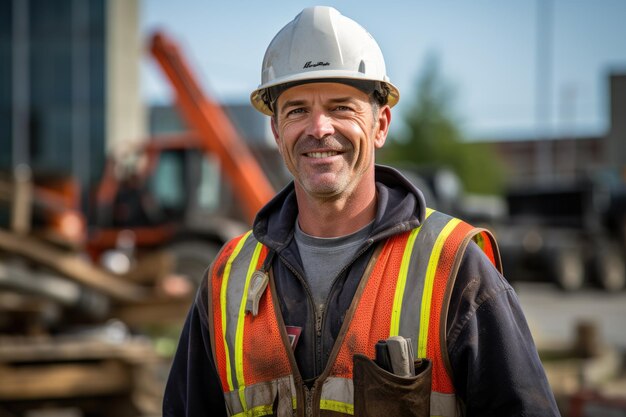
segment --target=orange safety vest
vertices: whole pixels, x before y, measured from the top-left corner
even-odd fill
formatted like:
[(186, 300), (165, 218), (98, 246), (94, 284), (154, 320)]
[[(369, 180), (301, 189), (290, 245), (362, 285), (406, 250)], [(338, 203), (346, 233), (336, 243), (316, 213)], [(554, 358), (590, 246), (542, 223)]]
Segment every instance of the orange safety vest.
[(276, 294), (272, 275), (259, 304), (258, 315), (246, 314), (246, 302), (252, 275), (261, 268), (269, 251), (248, 232), (226, 244), (211, 267), (209, 291), (209, 323), (214, 359), (221, 382), (229, 415), (236, 416), (293, 415), (303, 416), (332, 415), (354, 415), (353, 357), (357, 352), (374, 359), (376, 342), (397, 335), (411, 338), (417, 358), (429, 358), (432, 362), (432, 382), (430, 400), (430, 416), (459, 416), (461, 412), (453, 387), (445, 339), (448, 302), (465, 248), (472, 239), (480, 246), (495, 266), (501, 271), (499, 253), (493, 236), (487, 231), (441, 213), (428, 209), (426, 219), (420, 227), (387, 239), (374, 253), (348, 310), (325, 369), (310, 390), (303, 384), (290, 345), (278, 304), (273, 302)]

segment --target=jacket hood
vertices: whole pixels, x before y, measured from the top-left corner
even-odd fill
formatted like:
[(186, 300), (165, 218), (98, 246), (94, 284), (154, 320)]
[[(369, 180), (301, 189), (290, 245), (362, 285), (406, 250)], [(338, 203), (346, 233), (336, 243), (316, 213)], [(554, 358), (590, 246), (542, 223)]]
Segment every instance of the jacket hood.
[[(375, 170), (375, 177), (377, 193), (377, 210), (371, 234), (369, 238), (376, 241), (416, 228), (421, 224), (425, 216), (425, 201), (421, 191), (417, 188), (397, 170), (388, 166), (376, 165)], [(290, 243), (294, 232), (294, 226), (298, 213), (298, 209), (293, 180), (259, 211), (254, 221), (253, 230), (256, 239), (274, 250), (279, 251)]]

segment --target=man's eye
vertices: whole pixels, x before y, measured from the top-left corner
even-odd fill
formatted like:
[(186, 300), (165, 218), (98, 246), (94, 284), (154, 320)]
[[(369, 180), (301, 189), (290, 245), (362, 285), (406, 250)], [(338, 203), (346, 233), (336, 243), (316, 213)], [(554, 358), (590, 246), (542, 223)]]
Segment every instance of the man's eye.
[(334, 109), (337, 111), (351, 111), (352, 109), (350, 107), (346, 106), (338, 106)]
[(302, 108), (296, 108), (287, 112), (286, 115), (288, 117), (290, 116), (304, 113), (305, 110)]

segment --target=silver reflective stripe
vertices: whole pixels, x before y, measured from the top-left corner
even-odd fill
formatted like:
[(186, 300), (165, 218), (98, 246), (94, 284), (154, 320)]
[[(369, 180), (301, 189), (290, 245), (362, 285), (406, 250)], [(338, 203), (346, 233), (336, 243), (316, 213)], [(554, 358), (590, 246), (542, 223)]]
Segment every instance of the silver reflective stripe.
[(416, 239), (411, 255), (409, 267), (407, 272), (406, 283), (403, 297), (399, 329), (399, 334), (411, 338), (415, 354), (417, 355), (418, 351), (417, 347), (420, 330), (420, 319), (426, 272), (428, 264), (435, 242), (441, 231), (450, 220), (450, 217), (435, 211), (429, 216), (421, 227)]
[(431, 417), (458, 417), (461, 415), (458, 406), (455, 394), (447, 394), (436, 392), (431, 392), (430, 401), (430, 413)]
[(257, 243), (250, 233), (235, 259), (229, 259), (228, 262), (232, 262), (227, 282), (228, 288), (223, 288), (222, 291), (226, 291), (226, 314), (225, 341), (228, 345), (228, 349), (232, 381), (235, 391), (240, 385), (240, 381), (237, 380), (236, 369), (236, 340), (237, 328), (242, 296), (244, 289), (250, 259)]
[(232, 416), (259, 416), (268, 415), (273, 413), (273, 405), (279, 391), (290, 393), (289, 402), (294, 405), (296, 396), (295, 384), (292, 376), (287, 376), (270, 381), (255, 384), (244, 388), (244, 393), (248, 409), (244, 412), (240, 399), (238, 390), (224, 393), (227, 406)]
[(322, 387), (320, 408), (323, 409), (346, 413), (347, 414), (353, 414), (353, 405), (354, 391), (352, 379), (336, 377), (329, 377), (324, 382)]

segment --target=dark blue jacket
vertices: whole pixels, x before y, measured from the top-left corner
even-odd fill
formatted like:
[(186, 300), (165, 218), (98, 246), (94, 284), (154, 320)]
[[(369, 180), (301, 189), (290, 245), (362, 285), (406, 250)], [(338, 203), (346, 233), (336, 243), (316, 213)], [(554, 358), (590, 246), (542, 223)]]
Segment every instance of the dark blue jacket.
[[(471, 244), (464, 255), (451, 297), (447, 321), (447, 343), (456, 393), (463, 403), (467, 416), (508, 416), (541, 417), (560, 416), (517, 298), (512, 288), (475, 244)], [(425, 203), (421, 193), (395, 170), (377, 165), (376, 176), (378, 206), (376, 219), (370, 236), (353, 260), (339, 275), (332, 287), (321, 322), (321, 337), (316, 337), (316, 320), (313, 300), (305, 279), (293, 233), (297, 210), (293, 183), (283, 190), (259, 212), (254, 224), (255, 237), (276, 252), (272, 264), (281, 309), (286, 325), (297, 326), (303, 329), (294, 353), (302, 377), (310, 382), (323, 371), (346, 312), (376, 244), (388, 237), (418, 227), (425, 214)], [(165, 393), (163, 412), (164, 417), (226, 416), (222, 391), (212, 358), (207, 319), (207, 281), (206, 276), (188, 315), (170, 373)]]

